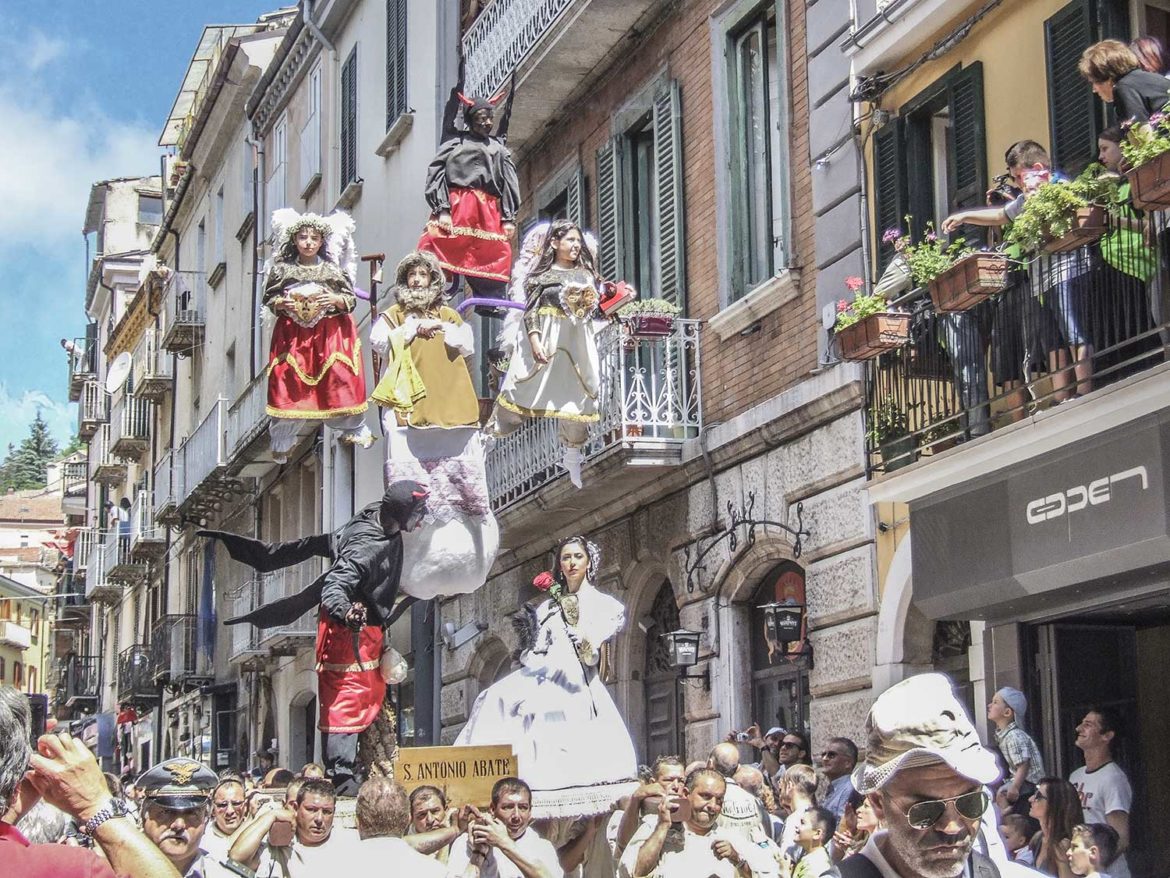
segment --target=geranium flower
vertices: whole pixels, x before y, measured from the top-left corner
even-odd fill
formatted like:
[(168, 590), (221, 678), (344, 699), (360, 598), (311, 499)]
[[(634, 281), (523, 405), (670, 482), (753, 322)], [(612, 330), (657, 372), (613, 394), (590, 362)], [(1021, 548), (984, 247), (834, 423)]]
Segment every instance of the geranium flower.
[(847, 311), (851, 308), (849, 301), (844, 299), (840, 299), (836, 304), (836, 309), (840, 314)]
[(846, 287), (853, 292), (857, 292), (863, 285), (863, 278), (855, 276), (850, 276), (845, 278), (844, 282)]
[(882, 243), (887, 244), (892, 243), (898, 239), (902, 234), (900, 229), (895, 227), (886, 230), (883, 234), (882, 239)]

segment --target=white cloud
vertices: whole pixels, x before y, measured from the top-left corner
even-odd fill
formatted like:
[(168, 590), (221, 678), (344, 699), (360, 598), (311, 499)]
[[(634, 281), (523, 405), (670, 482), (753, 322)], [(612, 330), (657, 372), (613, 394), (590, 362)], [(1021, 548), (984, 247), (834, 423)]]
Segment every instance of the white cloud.
[(18, 446), (21, 441), (28, 436), (29, 425), (34, 421), (38, 410), (48, 425), (51, 434), (63, 448), (75, 433), (77, 413), (75, 405), (52, 400), (42, 391), (28, 391), (16, 396), (10, 395), (7, 385), (0, 380), (0, 459), (7, 452), (8, 445)]
[(13, 54), (8, 57), (21, 58), (27, 69), (32, 72), (37, 72), (59, 58), (64, 56), (68, 47), (64, 40), (48, 36), (42, 32), (34, 30), (29, 36), (25, 43), (23, 52)]

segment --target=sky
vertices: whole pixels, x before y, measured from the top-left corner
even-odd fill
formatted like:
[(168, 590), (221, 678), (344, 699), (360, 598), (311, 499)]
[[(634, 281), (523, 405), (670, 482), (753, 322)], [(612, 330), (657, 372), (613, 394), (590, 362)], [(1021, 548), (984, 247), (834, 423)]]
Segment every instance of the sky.
[(76, 405), (67, 403), (67, 360), (58, 340), (84, 335), (85, 243), (81, 231), (91, 183), (108, 178), (159, 173), (157, 140), (205, 24), (247, 23), (290, 2), (242, 0), (5, 0), (0, 5), (0, 55), (6, 62), (0, 81), (0, 260), (6, 276), (0, 286), (0, 453), (25, 437), (38, 409), (61, 446), (76, 432)]

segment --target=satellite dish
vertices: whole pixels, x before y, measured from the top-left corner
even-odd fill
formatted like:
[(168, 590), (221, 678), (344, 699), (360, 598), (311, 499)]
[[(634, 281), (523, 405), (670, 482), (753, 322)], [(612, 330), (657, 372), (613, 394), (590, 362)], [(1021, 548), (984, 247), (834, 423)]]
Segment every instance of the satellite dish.
[(133, 362), (131, 353), (127, 351), (119, 354), (109, 368), (105, 382), (105, 389), (108, 394), (113, 394), (123, 387), (129, 377)]
[(822, 325), (825, 330), (831, 329), (834, 325), (836, 321), (836, 309), (834, 304), (830, 303), (824, 306), (821, 313)]

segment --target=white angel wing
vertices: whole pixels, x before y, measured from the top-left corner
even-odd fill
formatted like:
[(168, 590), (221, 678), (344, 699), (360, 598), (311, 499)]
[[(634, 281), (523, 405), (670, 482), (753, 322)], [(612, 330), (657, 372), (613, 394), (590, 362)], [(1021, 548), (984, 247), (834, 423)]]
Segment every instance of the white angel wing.
[(292, 208), (281, 208), (273, 212), (271, 219), (271, 230), (273, 235), (274, 249), (279, 250), (286, 240), (288, 227), (301, 218), (301, 214)]
[[(526, 235), (520, 249), (520, 253), (513, 267), (507, 296), (511, 301), (526, 304), (526, 284), (529, 275), (538, 262), (545, 246), (551, 223), (542, 222), (533, 227)], [(519, 309), (509, 309), (504, 319), (497, 341), (504, 352), (510, 354), (513, 349), (523, 323), (523, 311)]]
[(332, 230), (327, 242), (329, 252), (335, 255), (338, 265), (354, 285), (357, 280), (357, 265), (358, 261), (356, 247), (353, 238), (356, 227), (352, 218), (346, 212), (338, 211), (329, 216), (327, 220)]

